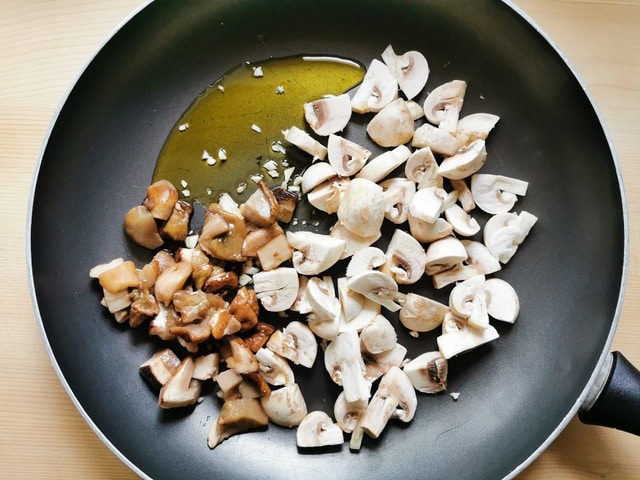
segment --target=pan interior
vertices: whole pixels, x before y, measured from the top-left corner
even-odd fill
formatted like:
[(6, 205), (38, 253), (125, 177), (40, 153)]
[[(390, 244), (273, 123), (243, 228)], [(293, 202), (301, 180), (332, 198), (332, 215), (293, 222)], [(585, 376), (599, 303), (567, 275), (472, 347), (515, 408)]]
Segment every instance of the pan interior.
[[(67, 99), (53, 127), (41, 161), (34, 192), (30, 236), (34, 292), (43, 329), (58, 367), (76, 402), (122, 458), (151, 478), (245, 478), (258, 472), (261, 478), (320, 478), (356, 478), (402, 476), (408, 478), (499, 478), (509, 475), (541, 445), (570, 411), (589, 379), (610, 334), (617, 305), (624, 262), (624, 228), (622, 200), (615, 165), (604, 131), (583, 89), (555, 50), (507, 5), (491, 1), (419, 1), (373, 2), (284, 0), (277, 2), (153, 2), (116, 33), (88, 66)], [(449, 390), (462, 393), (457, 403), (447, 395), (420, 397), (418, 411), (411, 425), (391, 425), (378, 441), (366, 441), (358, 455), (344, 449), (315, 455), (296, 451), (294, 431), (271, 426), (267, 431), (234, 437), (210, 452), (204, 439), (219, 407), (211, 395), (194, 410), (162, 411), (155, 406), (155, 396), (138, 375), (138, 366), (157, 349), (143, 331), (118, 327), (99, 304), (100, 294), (87, 275), (93, 265), (118, 257), (144, 262), (149, 255), (126, 241), (119, 219), (143, 198), (158, 155), (172, 126), (200, 91), (240, 62), (302, 54), (335, 55), (369, 63), (390, 43), (396, 51), (420, 50), (432, 67), (427, 89), (456, 78), (468, 81), (463, 114), (487, 111), (502, 118), (487, 144), (489, 155), (484, 171), (528, 180), (529, 192), (515, 207), (538, 215), (539, 220), (519, 252), (499, 276), (512, 283), (521, 298), (521, 313), (515, 327), (498, 326), (502, 337), (493, 344), (451, 361)], [(316, 406), (330, 411), (332, 389), (320, 364), (300, 374)], [(414, 355), (423, 347), (414, 341), (409, 349)], [(355, 142), (366, 134), (354, 130)]]

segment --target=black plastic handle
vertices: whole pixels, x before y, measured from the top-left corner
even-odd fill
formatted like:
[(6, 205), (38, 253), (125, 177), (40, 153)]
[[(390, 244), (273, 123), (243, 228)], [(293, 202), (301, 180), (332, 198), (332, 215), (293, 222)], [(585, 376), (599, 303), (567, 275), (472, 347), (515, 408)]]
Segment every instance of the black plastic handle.
[(579, 412), (579, 418), (582, 423), (610, 427), (628, 432), (640, 436), (640, 372), (619, 352), (613, 352), (610, 373), (599, 394), (596, 399)]

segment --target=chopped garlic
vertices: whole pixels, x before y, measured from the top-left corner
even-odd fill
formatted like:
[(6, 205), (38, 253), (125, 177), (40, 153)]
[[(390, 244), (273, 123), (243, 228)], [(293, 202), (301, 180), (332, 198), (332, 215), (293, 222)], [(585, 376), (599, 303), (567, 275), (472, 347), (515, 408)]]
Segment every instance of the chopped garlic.
[(274, 178), (278, 178), (279, 176), (279, 174), (277, 170), (269, 170), (268, 173), (270, 177)]
[(253, 67), (253, 76), (257, 78), (260, 78), (264, 76), (263, 70), (262, 67), (258, 66), (260, 67)]
[(237, 193), (243, 193), (246, 189), (247, 188), (247, 184), (246, 183), (242, 183), (238, 185), (236, 189)]
[(250, 176), (250, 179), (257, 184), (258, 183), (263, 179), (263, 175), (259, 174), (255, 174)]
[(183, 196), (188, 198), (189, 196), (190, 198), (191, 193), (189, 189), (183, 189), (182, 192), (181, 192)]
[(261, 133), (262, 131), (260, 127), (255, 124), (252, 124), (251, 127), (252, 130), (257, 133)]
[(220, 92), (224, 93), (225, 89), (223, 85), (219, 84), (217, 87)]
[(457, 401), (460, 396), (460, 393), (458, 392), (452, 392), (448, 395), (450, 395), (454, 401)]
[(227, 154), (226, 149), (222, 148), (221, 147), (218, 151), (218, 158), (222, 161), (223, 161), (227, 159)]
[(271, 148), (273, 152), (284, 154), (286, 154), (286, 150), (285, 148), (280, 141), (276, 141), (271, 144)]
[(207, 160), (207, 164), (212, 166), (216, 164), (216, 159), (213, 157), (209, 157)]
[(189, 124), (188, 123), (184, 123), (184, 124), (179, 125), (178, 130), (182, 132), (187, 130), (189, 128)]
[(206, 187), (206, 192), (209, 197), (213, 192), (212, 189), (208, 187), (207, 189)]
[(276, 170), (278, 165), (273, 159), (269, 159), (268, 161), (263, 164), (263, 168), (264, 168), (269, 171)]
[(275, 92), (276, 94), (281, 95), (285, 93), (285, 90), (283, 86), (282, 85), (278, 85)]
[(246, 274), (243, 274), (239, 276), (238, 281), (239, 285), (244, 286), (245, 286), (251, 283), (253, 278)]
[(295, 167), (290, 167), (286, 169), (285, 169), (283, 173), (284, 173), (284, 182), (285, 184), (288, 183), (295, 170)]
[(188, 182), (186, 180), (182, 179), (181, 182), (180, 181), (182, 187), (185, 188), (188, 186)]
[(188, 248), (195, 248), (198, 242), (199, 236), (197, 233), (193, 233), (185, 238), (185, 246)]

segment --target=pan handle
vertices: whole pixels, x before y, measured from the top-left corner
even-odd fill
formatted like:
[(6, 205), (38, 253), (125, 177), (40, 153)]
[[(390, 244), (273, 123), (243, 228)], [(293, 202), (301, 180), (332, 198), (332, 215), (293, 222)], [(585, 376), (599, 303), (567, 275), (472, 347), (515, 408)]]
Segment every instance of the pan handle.
[(640, 436), (640, 372), (619, 352), (613, 352), (609, 356), (602, 369), (600, 377), (597, 378), (578, 415), (580, 420), (586, 424), (599, 425), (619, 429)]

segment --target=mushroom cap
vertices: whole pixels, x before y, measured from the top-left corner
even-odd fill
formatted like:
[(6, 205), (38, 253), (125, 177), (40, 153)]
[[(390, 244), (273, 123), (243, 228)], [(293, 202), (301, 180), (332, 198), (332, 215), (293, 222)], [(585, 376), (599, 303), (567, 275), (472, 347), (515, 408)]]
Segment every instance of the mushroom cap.
[(296, 442), (298, 447), (303, 448), (309, 448), (338, 445), (344, 443), (344, 437), (343, 432), (339, 426), (334, 422), (328, 414), (322, 411), (311, 411), (302, 420), (298, 426), (296, 433)]
[(463, 179), (470, 176), (478, 171), (485, 164), (487, 156), (485, 141), (481, 139), (477, 139), (467, 146), (462, 148), (454, 155), (446, 158), (439, 164), (438, 173), (445, 178), (457, 180)]
[(290, 267), (279, 267), (269, 271), (262, 271), (253, 275), (254, 290), (258, 299), (264, 308), (268, 311), (278, 312), (288, 309), (297, 298), (299, 287), (298, 275), (295, 269)]
[[(465, 81), (459, 80), (453, 80), (440, 85), (430, 92), (426, 98), (423, 107), (425, 115), (430, 122), (436, 125), (440, 125), (451, 111), (460, 112), (463, 104), (467, 85)], [(457, 112), (456, 114), (456, 125), (457, 123)]]
[(528, 186), (528, 182), (513, 178), (500, 175), (486, 174), (476, 174), (471, 177), (471, 190), (473, 198), (477, 206), (484, 211), (491, 214), (505, 213), (510, 211), (513, 207), (517, 200), (517, 195), (522, 196), (526, 194)]
[(390, 44), (381, 54), (383, 60), (397, 80), (399, 87), (403, 92), (408, 100), (417, 96), (422, 90), (426, 84), (429, 76), (430, 71), (427, 60), (421, 52), (415, 51), (408, 51), (400, 55), (396, 54)]
[(487, 302), (487, 310), (491, 318), (513, 324), (518, 316), (519, 310), (519, 298), (514, 288), (509, 283), (502, 279), (496, 278), (491, 278), (486, 280), (485, 287)]
[(445, 316), (450, 311), (448, 306), (427, 297), (419, 295), (410, 291), (406, 296), (399, 314), (399, 319), (403, 326), (410, 331), (419, 332), (425, 332), (433, 330), (441, 325)]
[(421, 278), (424, 273), (427, 260), (424, 248), (414, 237), (402, 230), (396, 229), (393, 234), (385, 253), (386, 261), (382, 270), (390, 275), (398, 284), (412, 284), (417, 282)]

